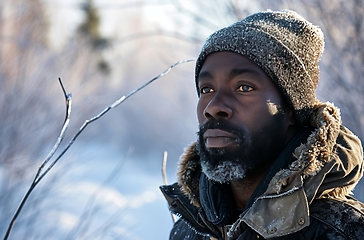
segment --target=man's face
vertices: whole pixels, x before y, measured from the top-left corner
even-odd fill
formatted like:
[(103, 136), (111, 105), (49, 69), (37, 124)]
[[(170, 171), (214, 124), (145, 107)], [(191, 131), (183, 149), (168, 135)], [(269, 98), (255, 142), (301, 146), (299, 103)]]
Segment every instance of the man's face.
[(200, 126), (198, 148), (201, 159), (201, 165), (204, 173), (211, 179), (222, 183), (240, 179), (250, 174), (264, 173), (276, 158), (286, 143), (292, 136), (292, 127), (294, 123), (292, 113), (286, 106), (279, 91), (272, 81), (260, 67), (248, 59), (238, 54), (230, 52), (217, 52), (209, 55), (204, 62), (198, 77), (198, 83), (200, 94), (197, 110), (198, 121)]

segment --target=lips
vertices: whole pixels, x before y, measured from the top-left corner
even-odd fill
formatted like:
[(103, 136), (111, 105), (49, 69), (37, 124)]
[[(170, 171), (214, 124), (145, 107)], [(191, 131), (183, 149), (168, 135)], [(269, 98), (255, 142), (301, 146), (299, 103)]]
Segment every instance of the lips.
[(219, 129), (207, 129), (203, 136), (205, 141), (205, 146), (208, 148), (223, 148), (228, 146), (234, 144), (236, 145), (236, 141), (237, 137), (233, 134)]

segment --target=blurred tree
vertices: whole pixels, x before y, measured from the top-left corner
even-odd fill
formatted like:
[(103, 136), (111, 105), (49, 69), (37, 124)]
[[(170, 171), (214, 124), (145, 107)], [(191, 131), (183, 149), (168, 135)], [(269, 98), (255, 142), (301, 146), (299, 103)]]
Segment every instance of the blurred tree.
[[(0, 219), (2, 223), (0, 227), (0, 235), (4, 234), (10, 220), (25, 191), (34, 175), (38, 165), (56, 140), (64, 117), (64, 108), (62, 92), (57, 82), (58, 73), (67, 73), (66, 88), (71, 86), (75, 89), (82, 89), (81, 95), (75, 98), (80, 102), (87, 101), (86, 97), (104, 89), (103, 81), (99, 80), (105, 76), (98, 70), (99, 60), (93, 57), (94, 49), (88, 48), (86, 42), (90, 40), (84, 37), (71, 38), (61, 51), (57, 51), (48, 46), (48, 22), (46, 17), (45, 8), (41, 0), (3, 0), (0, 5), (0, 145)], [(14, 239), (22, 239), (43, 238), (36, 234), (33, 227), (45, 209), (41, 209), (45, 198), (50, 192), (58, 174), (55, 174), (39, 194), (29, 198), (30, 205), (26, 207), (15, 225), (13, 235)], [(104, 104), (102, 100), (95, 104), (90, 104), (78, 109), (79, 115), (74, 116), (73, 120), (77, 124), (86, 119), (83, 115), (90, 115), (90, 111), (94, 112), (93, 108)], [(85, 78), (90, 85), (84, 86)]]
[(85, 14), (85, 18), (84, 22), (80, 25), (79, 29), (80, 39), (88, 39), (90, 44), (92, 48), (98, 55), (98, 61), (97, 65), (99, 69), (102, 73), (109, 74), (111, 70), (110, 66), (106, 60), (102, 55), (102, 51), (109, 45), (108, 39), (102, 37), (99, 30), (100, 26), (100, 19), (97, 8), (96, 9), (92, 0), (87, 0), (87, 2), (80, 5)]
[[(46, 100), (54, 88), (45, 89), (41, 90), (45, 76), (40, 72), (43, 70), (40, 62), (46, 59), (47, 44), (46, 40), (47, 22), (42, 14), (43, 8), (39, 0), (31, 0), (27, 2), (17, 0), (1, 2), (0, 8), (1, 15), (0, 25), (0, 110), (1, 114), (0, 121), (0, 164), (1, 168), (0, 183), (0, 199), (1, 223), (9, 222), (21, 195), (23, 184), (27, 182), (34, 169), (33, 164), (54, 132), (55, 125), (53, 119), (57, 120), (58, 113), (52, 116), (44, 123), (45, 114), (51, 112), (52, 105)], [(1, 224), (0, 232), (4, 234), (7, 224)], [(44, 138), (36, 139), (35, 134)], [(34, 61), (34, 56), (37, 56), (37, 61)]]

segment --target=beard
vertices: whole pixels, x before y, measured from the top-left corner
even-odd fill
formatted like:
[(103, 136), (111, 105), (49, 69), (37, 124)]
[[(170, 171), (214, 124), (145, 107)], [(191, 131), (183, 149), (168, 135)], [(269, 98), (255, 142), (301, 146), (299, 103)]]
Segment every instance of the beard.
[[(284, 146), (283, 130), (278, 126), (282, 126), (282, 119), (276, 116), (259, 130), (255, 132), (249, 132), (244, 129), (234, 125), (223, 119), (210, 119), (205, 124), (201, 125), (198, 134), (198, 142), (197, 147), (200, 157), (202, 170), (209, 179), (221, 183), (226, 183), (235, 180), (239, 180), (256, 173), (260, 173), (269, 168)], [(207, 148), (205, 144), (204, 133), (209, 129), (219, 129), (236, 135), (235, 145), (222, 148)]]

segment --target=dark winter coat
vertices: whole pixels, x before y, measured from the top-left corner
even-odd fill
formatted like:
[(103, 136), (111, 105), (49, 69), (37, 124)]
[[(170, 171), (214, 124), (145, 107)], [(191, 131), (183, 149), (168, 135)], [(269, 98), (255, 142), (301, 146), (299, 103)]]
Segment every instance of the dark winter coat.
[(351, 197), (353, 189), (362, 176), (363, 172), (363, 150), (359, 139), (341, 124), (340, 114), (338, 109), (331, 104), (317, 102), (313, 113), (311, 117), (310, 128), (306, 128), (299, 132), (287, 145), (258, 186), (244, 209), (237, 213), (230, 190), (228, 186), (210, 181), (201, 171), (200, 162), (195, 143), (190, 146), (182, 157), (178, 177), (178, 183), (168, 186), (162, 186), (161, 189), (167, 199), (171, 211), (181, 217), (175, 224), (171, 232), (170, 239), (299, 239), (364, 239), (364, 204)]

